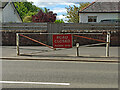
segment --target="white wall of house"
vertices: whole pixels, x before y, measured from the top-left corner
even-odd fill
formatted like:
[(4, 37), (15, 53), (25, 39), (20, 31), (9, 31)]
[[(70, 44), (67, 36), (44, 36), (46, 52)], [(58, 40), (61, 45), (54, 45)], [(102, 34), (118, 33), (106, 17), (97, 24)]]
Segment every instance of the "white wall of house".
[(118, 13), (79, 13), (79, 23), (90, 23), (92, 22), (88, 22), (88, 16), (97, 16), (97, 23), (101, 21), (101, 20), (108, 19), (118, 19)]
[(2, 8), (0, 8), (0, 23), (2, 23)]
[(14, 22), (21, 23), (22, 22), (17, 12), (12, 4), (8, 3), (4, 9), (3, 8), (2, 19), (3, 21), (1, 22)]

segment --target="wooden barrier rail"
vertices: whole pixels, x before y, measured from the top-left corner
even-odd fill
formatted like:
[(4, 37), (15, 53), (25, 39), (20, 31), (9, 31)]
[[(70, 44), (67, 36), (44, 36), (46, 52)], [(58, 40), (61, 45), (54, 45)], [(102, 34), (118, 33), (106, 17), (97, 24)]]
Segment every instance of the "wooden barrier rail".
[(93, 40), (106, 43), (107, 42), (102, 40), (91, 38), (85, 37), (85, 36), (73, 35), (74, 36), (87, 39), (92, 40)]
[(36, 40), (24, 35), (20, 34), (19, 35), (26, 38), (30, 40), (38, 43), (47, 47), (55, 50), (56, 49), (52, 47), (43, 43)]
[(45, 46), (52, 49), (56, 50), (56, 48), (54, 48), (41, 42), (36, 40), (24, 35), (18, 33), (16, 34), (16, 38), (17, 50), (17, 55), (20, 55), (19, 44), (19, 36), (21, 36), (35, 42)]

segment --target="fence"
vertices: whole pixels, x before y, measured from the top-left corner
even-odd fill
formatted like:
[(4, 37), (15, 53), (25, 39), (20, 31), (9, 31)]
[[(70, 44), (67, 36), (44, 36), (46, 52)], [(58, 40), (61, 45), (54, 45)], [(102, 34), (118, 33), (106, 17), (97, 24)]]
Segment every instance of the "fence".
[(3, 23), (2, 26), (2, 30), (36, 30), (34, 31), (41, 30), (45, 30), (45, 31), (54, 33), (57, 32), (96, 32), (96, 31), (98, 32), (111, 30), (112, 31), (117, 31), (120, 27), (117, 23), (64, 23), (60, 24), (52, 23)]
[(31, 32), (33, 30), (38, 31), (43, 30), (41, 31), (46, 31), (47, 29), (47, 23), (3, 23), (2, 26), (2, 30), (6, 30), (7, 32), (7, 30), (12, 31), (10, 30), (20, 31), (25, 30), (26, 31), (27, 29), (27, 32)]
[(61, 24), (49, 23), (48, 26), (48, 32), (99, 32), (108, 31), (109, 30), (114, 31), (118, 30), (118, 29), (120, 26), (117, 25), (119, 24), (105, 23), (65, 23)]

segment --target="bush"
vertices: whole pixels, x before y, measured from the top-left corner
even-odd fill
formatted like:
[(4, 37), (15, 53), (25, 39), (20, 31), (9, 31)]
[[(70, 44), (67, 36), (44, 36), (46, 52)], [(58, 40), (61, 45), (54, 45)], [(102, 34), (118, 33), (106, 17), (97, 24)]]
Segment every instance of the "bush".
[(55, 20), (54, 24), (55, 23), (64, 23), (63, 19), (59, 20)]
[(32, 16), (25, 16), (23, 20), (23, 22), (28, 23), (32, 22)]

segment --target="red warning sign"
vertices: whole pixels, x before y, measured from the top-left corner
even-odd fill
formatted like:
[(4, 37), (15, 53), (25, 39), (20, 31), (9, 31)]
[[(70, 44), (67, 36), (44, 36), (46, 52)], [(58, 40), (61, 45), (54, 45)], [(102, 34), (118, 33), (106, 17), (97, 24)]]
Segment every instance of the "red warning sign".
[(56, 34), (58, 35), (53, 35), (53, 47), (56, 48), (72, 48), (72, 35), (70, 34)]

